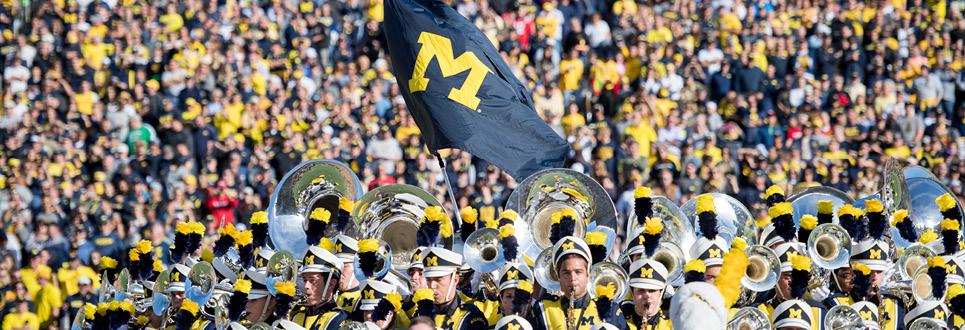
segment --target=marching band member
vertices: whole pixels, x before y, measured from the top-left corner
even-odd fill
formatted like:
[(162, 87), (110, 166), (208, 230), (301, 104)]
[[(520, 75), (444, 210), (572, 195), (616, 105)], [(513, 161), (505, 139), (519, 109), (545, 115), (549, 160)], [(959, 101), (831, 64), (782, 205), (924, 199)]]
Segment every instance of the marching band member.
[(397, 291), (395, 285), (378, 280), (371, 279), (365, 281), (360, 291), (360, 298), (353, 309), (357, 312), (352, 316), (354, 320), (361, 322), (370, 322), (378, 327), (378, 329), (389, 329), (407, 326), (409, 322), (407, 317), (402, 310), (402, 297)]
[(921, 318), (930, 318), (943, 328), (947, 329), (949, 320), (950, 312), (946, 305), (940, 301), (924, 301), (919, 303), (907, 313), (904, 319), (904, 327), (907, 328), (913, 322)]
[(307, 329), (339, 329), (342, 322), (348, 318), (348, 313), (337, 306), (334, 299), (337, 293), (338, 285), (338, 279), (343, 268), (341, 260), (329, 251), (317, 246), (310, 246), (303, 260), (300, 275), (304, 280), (305, 299), (304, 304), (294, 308), (291, 320)]
[[(432, 299), (434, 307), (431, 313), (437, 326), (452, 330), (485, 328), (489, 326), (485, 315), (471, 300), (465, 301), (459, 298), (456, 286), (460, 279), (457, 271), (462, 264), (462, 256), (447, 249), (436, 247), (431, 247), (426, 249), (423, 256), (425, 276), (429, 288), (432, 292)], [(418, 304), (417, 297), (412, 298)], [(415, 296), (419, 296), (418, 292)]]
[[(266, 274), (262, 271), (258, 271), (253, 269), (249, 269), (244, 273), (246, 278), (248, 291), (246, 298), (243, 317), (245, 321), (251, 324), (261, 322), (265, 322), (270, 323), (274, 321), (275, 305), (272, 299), (273, 297), (268, 290), (266, 282)], [(235, 292), (239, 287), (237, 281), (235, 284)]]
[(631, 266), (629, 285), (631, 289), (632, 301), (625, 301), (620, 304), (619, 313), (625, 320), (626, 328), (632, 330), (659, 330), (672, 329), (671, 321), (661, 308), (664, 291), (667, 285), (666, 280), (668, 275), (668, 271), (663, 264), (652, 259), (641, 259), (634, 262)]
[(789, 295), (786, 300), (777, 305), (771, 315), (771, 320), (775, 329), (780, 330), (804, 330), (821, 329), (822, 315), (814, 313), (815, 309), (807, 302), (803, 300), (809, 280), (808, 274), (811, 268), (810, 259), (803, 255), (791, 255), (792, 273), (789, 280)]
[(515, 262), (507, 263), (500, 269), (498, 283), (500, 311), (498, 316), (510, 316), (514, 315), (527, 316), (529, 311), (534, 287), (533, 283), (534, 278), (529, 267)]
[(525, 318), (515, 315), (511, 315), (500, 318), (493, 329), (497, 330), (533, 330), (531, 325)]
[(354, 274), (354, 260), (358, 250), (358, 241), (355, 239), (346, 235), (337, 235), (334, 240), (334, 253), (342, 262), (343, 266), (339, 280), (339, 294), (337, 299), (337, 303), (339, 307), (348, 312), (352, 312), (353, 308), (360, 297), (359, 283)]
[(588, 329), (597, 323), (604, 322), (608, 317), (616, 319), (616, 314), (604, 315), (599, 315), (598, 309), (588, 293), (589, 270), (592, 263), (589, 248), (582, 239), (571, 236), (566, 236), (561, 239), (552, 247), (553, 257), (563, 296), (545, 295), (537, 301), (532, 310), (534, 319), (533, 328), (538, 330), (547, 329)]
[(866, 301), (863, 301), (852, 304), (851, 307), (856, 311), (857, 311), (862, 320), (862, 324), (866, 329), (871, 330), (880, 330), (881, 328), (879, 322), (879, 311), (878, 307), (874, 304), (870, 302)]
[(709, 194), (704, 194), (697, 197), (696, 213), (701, 236), (695, 241), (690, 250), (690, 255), (695, 258), (703, 261), (705, 266), (705, 281), (713, 285), (716, 278), (720, 273), (723, 262), (722, 256), (729, 251), (729, 247), (724, 238), (718, 235), (716, 210), (714, 204), (714, 197)]

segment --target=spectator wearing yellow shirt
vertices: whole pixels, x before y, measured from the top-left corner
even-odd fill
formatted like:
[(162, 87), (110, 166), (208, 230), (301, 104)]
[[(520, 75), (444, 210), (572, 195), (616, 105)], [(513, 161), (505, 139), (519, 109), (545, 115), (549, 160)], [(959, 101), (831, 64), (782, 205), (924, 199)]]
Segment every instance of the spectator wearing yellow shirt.
[(559, 67), (560, 87), (564, 94), (564, 102), (569, 103), (573, 101), (575, 97), (575, 92), (580, 89), (583, 77), (585, 66), (582, 60), (579, 56), (579, 51), (575, 49), (571, 49), (566, 59), (562, 60)]
[(92, 87), (90, 82), (85, 80), (81, 84), (79, 92), (75, 92), (68, 82), (62, 79), (61, 78), (60, 83), (64, 88), (65, 92), (72, 98), (72, 104), (75, 106), (74, 110), (84, 115), (89, 116), (93, 114), (94, 104), (99, 102), (99, 96), (92, 91)]
[(60, 314), (60, 308), (63, 303), (63, 298), (60, 290), (57, 286), (53, 284), (51, 270), (48, 268), (42, 268), (36, 272), (40, 288), (36, 295), (33, 297), (37, 308), (36, 313), (37, 319), (41, 325), (47, 326), (49, 322), (56, 322)]
[(651, 145), (654, 141), (657, 141), (657, 136), (656, 131), (649, 121), (643, 119), (643, 115), (639, 112), (635, 111), (629, 113), (630, 119), (630, 125), (624, 130), (624, 135), (632, 137), (637, 143), (641, 156), (649, 158), (652, 158)]
[(586, 124), (586, 119), (584, 115), (579, 112), (579, 107), (575, 104), (570, 104), (567, 110), (567, 114), (563, 117), (562, 121), (563, 131), (566, 136), (572, 136), (576, 134), (576, 129)]
[(16, 302), (16, 311), (6, 315), (2, 321), (2, 330), (36, 330), (40, 328), (40, 323), (36, 314), (29, 311), (29, 305), (27, 301), (21, 299)]
[(73, 295), (79, 292), (78, 283), (78, 278), (85, 277), (92, 280), (93, 289), (99, 289), (100, 285), (100, 277), (91, 267), (83, 265), (77, 257), (76, 250), (72, 250), (70, 253), (71, 260), (63, 265), (57, 272), (57, 278), (66, 297), (67, 296)]
[(45, 250), (35, 250), (30, 253), (29, 266), (20, 270), (21, 279), (28, 293), (33, 298), (41, 288), (38, 278), (39, 273), (46, 271), (49, 274), (51, 271), (50, 267), (45, 264), (45, 260), (48, 258)]

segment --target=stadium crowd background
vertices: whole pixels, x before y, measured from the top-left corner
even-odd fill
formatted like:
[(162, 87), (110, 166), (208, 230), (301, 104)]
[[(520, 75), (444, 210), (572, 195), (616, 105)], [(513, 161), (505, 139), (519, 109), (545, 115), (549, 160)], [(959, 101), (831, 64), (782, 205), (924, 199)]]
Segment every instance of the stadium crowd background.
[[(163, 256), (179, 220), (202, 219), (213, 234), (219, 221), (246, 223), (252, 212), (265, 209), (276, 181), (301, 161), (320, 158), (339, 159), (350, 165), (369, 188), (398, 182), (420, 186), (448, 204), (441, 170), (425, 151), (393, 77), (381, 29), (382, 0), (166, 1), (124, 0), (60, 0), (39, 2), (28, 14), (18, 1), (4, 1), (0, 11), (0, 63), (3, 68), (0, 164), (0, 278), (3, 330), (23, 325), (58, 326), (57, 318), (77, 311), (73, 303), (98, 286), (97, 263), (102, 255), (124, 260), (129, 243), (150, 238)], [(623, 215), (631, 210), (633, 189), (644, 184), (679, 204), (703, 192), (719, 191), (739, 197), (760, 218), (767, 215), (761, 194), (774, 183), (789, 191), (826, 184), (860, 197), (876, 191), (882, 156), (928, 167), (961, 198), (965, 158), (965, 22), (963, 1), (930, 0), (846, 1), (800, 0), (741, 1), (527, 0), (456, 0), (452, 5), (488, 35), (532, 93), (539, 115), (572, 144), (566, 166), (591, 174), (608, 191)], [(460, 206), (500, 207), (516, 184), (512, 178), (483, 161), (456, 151), (448, 153), (450, 174)]]

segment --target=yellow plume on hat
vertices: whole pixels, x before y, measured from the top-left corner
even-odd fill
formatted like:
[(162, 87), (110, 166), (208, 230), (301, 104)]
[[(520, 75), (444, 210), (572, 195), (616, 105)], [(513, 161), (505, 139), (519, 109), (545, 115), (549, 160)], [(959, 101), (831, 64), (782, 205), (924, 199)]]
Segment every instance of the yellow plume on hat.
[(634, 198), (651, 198), (652, 196), (652, 190), (648, 187), (644, 186), (640, 186), (635, 189), (634, 194)]
[(241, 232), (237, 235), (236, 242), (239, 246), (243, 246), (252, 244), (253, 240), (253, 234), (251, 230), (246, 230)]
[(684, 272), (689, 272), (693, 271), (701, 273), (704, 273), (706, 270), (705, 262), (703, 260), (699, 259), (693, 259), (686, 263), (684, 268)]
[(883, 210), (883, 205), (880, 200), (876, 199), (871, 199), (873, 200), (868, 200), (865, 204), (865, 206), (866, 212), (871, 213), (881, 213)]
[(249, 221), (250, 224), (267, 224), (267, 216), (268, 216), (267, 212), (263, 211), (253, 212)]
[(944, 231), (958, 231), (960, 228), (958, 221), (950, 219), (945, 219), (940, 222), (941, 230)]
[(585, 240), (588, 245), (605, 245), (606, 241), (606, 234), (602, 232), (596, 231), (587, 232), (585, 236)]
[(242, 279), (238, 279), (234, 285), (233, 288), (234, 291), (243, 293), (245, 294), (249, 294), (252, 286), (252, 284), (250, 280)]
[(834, 206), (831, 200), (819, 200), (817, 204), (818, 208), (818, 213), (821, 214), (829, 214), (833, 213), (833, 208)]
[(661, 220), (658, 218), (646, 218), (644, 225), (644, 233), (651, 235), (657, 235), (661, 233), (664, 227)]
[(942, 212), (944, 212), (955, 207), (956, 203), (955, 198), (948, 193), (946, 193), (936, 198), (935, 202), (939, 207)]
[(507, 224), (502, 226), (499, 229), (499, 237), (502, 238), (506, 238), (514, 235), (515, 234), (515, 230), (513, 225)]
[(311, 213), (310, 218), (311, 220), (320, 221), (324, 223), (328, 223), (330, 220), (331, 215), (330, 211), (327, 210), (323, 208), (315, 208)]
[(278, 293), (283, 294), (287, 296), (294, 297), (295, 293), (295, 288), (296, 286), (294, 282), (289, 282), (278, 282), (274, 284), (274, 287)]
[(793, 212), (793, 208), (789, 202), (783, 202), (772, 205), (768, 210), (768, 214), (771, 218), (775, 218), (781, 216), (790, 214)]
[(597, 285), (595, 288), (596, 297), (601, 298), (612, 299), (616, 291), (616, 287), (614, 283), (608, 283), (605, 285)]
[(696, 213), (699, 214), (707, 212), (716, 212), (714, 201), (714, 197), (709, 194), (702, 194), (697, 197)]
[(904, 209), (899, 209), (893, 213), (893, 216), (892, 225), (896, 226), (906, 220), (908, 216), (908, 210)]
[(806, 214), (802, 216), (800, 224), (802, 229), (808, 230), (812, 230), (817, 226), (818, 222), (817, 218), (814, 216), (810, 214)]
[(766, 189), (765, 196), (769, 197), (776, 194), (784, 195), (784, 191), (780, 186), (776, 185), (772, 185)]
[(359, 253), (367, 253), (376, 252), (378, 249), (380, 244), (377, 239), (365, 239), (358, 242)]
[(939, 235), (930, 229), (928, 229), (923, 233), (919, 239), (919, 243), (926, 244), (932, 242), (938, 239)]
[(790, 257), (792, 265), (792, 269), (802, 271), (810, 271), (811, 267), (811, 260), (807, 256), (795, 254)]
[(478, 211), (474, 208), (470, 206), (466, 206), (461, 209), (460, 212), (461, 217), (464, 223), (474, 224), (478, 218)]

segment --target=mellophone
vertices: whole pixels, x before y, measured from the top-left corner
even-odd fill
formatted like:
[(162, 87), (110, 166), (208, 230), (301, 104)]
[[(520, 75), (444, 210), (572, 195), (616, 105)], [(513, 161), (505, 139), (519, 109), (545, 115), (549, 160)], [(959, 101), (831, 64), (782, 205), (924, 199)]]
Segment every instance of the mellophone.
[[(72, 329), (131, 328), (156, 329), (368, 329), (404, 328), (428, 318), (437, 328), (556, 329), (672, 329), (668, 306), (675, 291), (692, 282), (709, 282), (719, 288), (727, 307), (726, 329), (929, 329), (958, 328), (965, 324), (965, 277), (962, 269), (961, 202), (925, 168), (885, 163), (878, 193), (856, 199), (832, 187), (810, 187), (786, 196), (779, 187), (770, 187), (761, 198), (768, 206), (768, 217), (759, 220), (738, 200), (722, 193), (704, 193), (680, 206), (642, 186), (634, 191), (633, 212), (621, 220), (611, 199), (599, 184), (586, 175), (566, 169), (543, 170), (522, 181), (498, 211), (467, 208), (447, 212), (436, 198), (415, 186), (395, 184), (366, 191), (349, 167), (337, 161), (318, 160), (301, 163), (281, 180), (266, 211), (256, 213), (246, 226), (226, 224), (213, 239), (204, 240), (204, 226), (194, 221), (179, 223), (168, 255), (172, 265), (164, 267), (149, 240), (134, 243), (126, 260), (101, 262), (104, 282), (96, 304), (88, 304), (72, 321)], [(581, 257), (586, 283), (560, 282), (571, 254)], [(644, 299), (647, 292), (657, 292), (661, 297)]]

